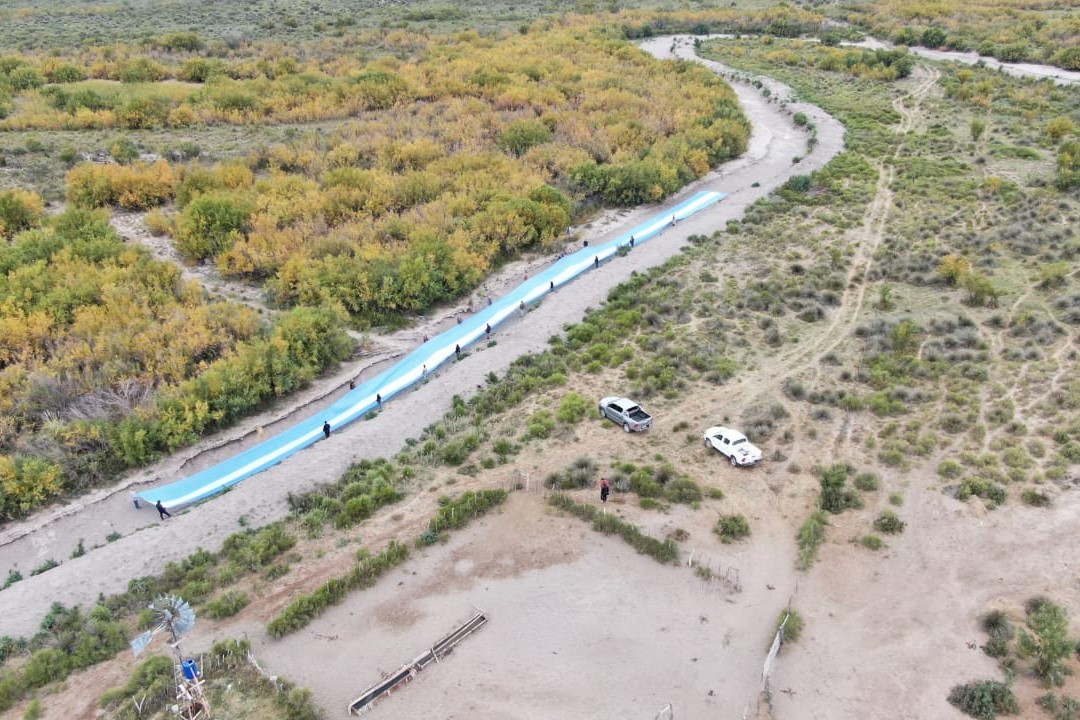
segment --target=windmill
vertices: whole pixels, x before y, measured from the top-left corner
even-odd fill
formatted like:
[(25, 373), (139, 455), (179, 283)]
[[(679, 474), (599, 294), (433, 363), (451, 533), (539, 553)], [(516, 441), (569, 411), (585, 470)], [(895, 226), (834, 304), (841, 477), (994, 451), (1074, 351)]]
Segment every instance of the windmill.
[(174, 670), (176, 685), (176, 703), (172, 708), (174, 713), (185, 720), (197, 720), (210, 717), (210, 708), (203, 689), (202, 677), (193, 659), (184, 659), (180, 646), (180, 638), (195, 626), (195, 612), (187, 602), (175, 595), (161, 595), (147, 606), (154, 612), (156, 622), (153, 627), (132, 640), (130, 644), (134, 654), (138, 656), (152, 641), (155, 635), (167, 629), (171, 639), (170, 643), (176, 659)]

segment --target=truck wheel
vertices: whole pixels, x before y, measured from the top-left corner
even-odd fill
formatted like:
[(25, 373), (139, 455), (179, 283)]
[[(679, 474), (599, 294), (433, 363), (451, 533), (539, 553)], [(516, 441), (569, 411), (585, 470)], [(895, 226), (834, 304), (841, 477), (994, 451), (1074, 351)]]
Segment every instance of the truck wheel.
[(735, 456), (733, 454), (729, 459), (731, 464), (733, 467), (737, 467), (738, 463)]
[(631, 429), (628, 423), (624, 423), (623, 426), (624, 432), (629, 433), (631, 432)]

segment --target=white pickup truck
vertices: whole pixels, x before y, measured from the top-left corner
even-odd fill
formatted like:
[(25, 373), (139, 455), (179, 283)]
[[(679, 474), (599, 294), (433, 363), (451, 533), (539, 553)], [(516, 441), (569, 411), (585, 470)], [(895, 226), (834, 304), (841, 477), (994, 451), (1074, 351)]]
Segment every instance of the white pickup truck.
[(601, 417), (607, 417), (617, 424), (622, 426), (625, 432), (641, 432), (650, 428), (653, 418), (636, 403), (626, 398), (618, 397), (605, 397), (600, 400), (598, 406)]
[(738, 467), (755, 465), (763, 460), (763, 454), (761, 450), (747, 439), (745, 435), (737, 430), (720, 426), (707, 428), (704, 434), (705, 445), (714, 449), (729, 459), (731, 465)]

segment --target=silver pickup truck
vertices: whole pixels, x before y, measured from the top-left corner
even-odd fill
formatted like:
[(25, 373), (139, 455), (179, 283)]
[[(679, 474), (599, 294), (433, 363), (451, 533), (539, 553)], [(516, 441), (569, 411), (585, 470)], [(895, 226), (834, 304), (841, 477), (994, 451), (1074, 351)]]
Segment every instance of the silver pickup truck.
[(625, 432), (641, 432), (647, 430), (651, 425), (653, 418), (636, 403), (626, 398), (616, 397), (605, 397), (599, 401), (598, 407), (601, 417), (606, 417), (623, 427)]

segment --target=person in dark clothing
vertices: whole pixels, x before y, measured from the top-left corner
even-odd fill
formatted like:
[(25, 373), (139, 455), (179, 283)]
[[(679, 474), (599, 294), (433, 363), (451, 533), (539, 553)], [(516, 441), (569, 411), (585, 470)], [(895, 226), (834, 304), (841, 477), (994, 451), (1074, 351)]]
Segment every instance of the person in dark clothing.
[(349, 389), (352, 390), (356, 388), (356, 384), (354, 380), (350, 380), (349, 383)]
[(632, 249), (633, 248), (635, 244), (635, 239), (633, 235), (632, 234), (629, 240), (629, 245)]
[(610, 492), (610, 483), (606, 478), (602, 478), (600, 484), (600, 498), (603, 503), (606, 503)]
[(458, 359), (460, 359), (461, 355), (461, 351), (460, 344), (456, 344), (455, 347), (455, 354)]
[(322, 428), (325, 438), (329, 438), (331, 434), (331, 427), (328, 421), (324, 421)]
[(485, 335), (490, 336), (491, 331), (491, 327), (489, 323), (487, 323), (485, 329)]
[(160, 500), (158, 500), (155, 506), (159, 513), (160, 519), (171, 518), (171, 515)]
[(376, 397), (376, 401), (377, 405), (381, 410), (382, 407), (382, 401), (381, 394), (377, 393)]
[(599, 258), (598, 256), (594, 256), (594, 268), (598, 268), (599, 266)]

